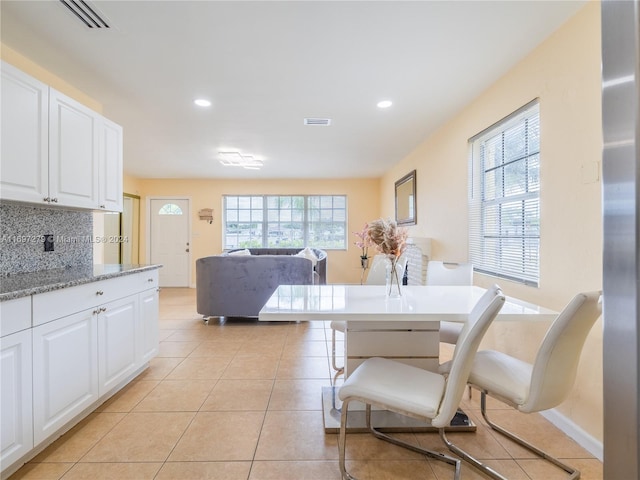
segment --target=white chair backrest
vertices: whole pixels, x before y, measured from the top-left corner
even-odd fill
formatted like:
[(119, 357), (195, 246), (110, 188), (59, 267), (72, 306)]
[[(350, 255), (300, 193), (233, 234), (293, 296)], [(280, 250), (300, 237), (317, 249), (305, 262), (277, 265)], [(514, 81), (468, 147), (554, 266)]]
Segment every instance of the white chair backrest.
[(531, 384), (528, 399), (517, 409), (527, 413), (540, 411), (555, 407), (565, 400), (574, 385), (580, 356), (587, 337), (592, 327), (601, 314), (602, 308), (600, 301), (601, 295), (600, 291), (577, 294), (563, 310), (552, 324), (546, 334), (537, 353), (533, 366)]
[[(386, 281), (386, 256), (382, 254), (378, 254), (372, 258), (368, 274), (365, 283), (368, 285), (385, 285)], [(407, 258), (406, 255), (402, 255), (397, 262), (397, 269), (400, 280), (404, 274), (407, 262)]]
[(488, 328), (504, 304), (505, 298), (501, 290), (496, 284), (486, 291), (473, 308), (456, 344), (442, 402), (438, 414), (430, 423), (434, 426), (439, 428), (447, 426), (458, 409), (473, 363), (474, 358), (482, 339)]
[(463, 264), (457, 263), (437, 261), (429, 261), (427, 265), (426, 285), (451, 286), (468, 286), (473, 284), (473, 265), (468, 263)]

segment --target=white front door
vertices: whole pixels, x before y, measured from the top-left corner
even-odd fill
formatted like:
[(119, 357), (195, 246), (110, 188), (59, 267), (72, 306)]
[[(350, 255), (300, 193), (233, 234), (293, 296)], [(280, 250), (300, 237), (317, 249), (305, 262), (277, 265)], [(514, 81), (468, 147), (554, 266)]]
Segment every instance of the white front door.
[(150, 261), (154, 264), (162, 264), (163, 268), (159, 269), (159, 283), (161, 287), (189, 287), (189, 264), (190, 260), (189, 229), (189, 200), (185, 199), (163, 198), (150, 200)]

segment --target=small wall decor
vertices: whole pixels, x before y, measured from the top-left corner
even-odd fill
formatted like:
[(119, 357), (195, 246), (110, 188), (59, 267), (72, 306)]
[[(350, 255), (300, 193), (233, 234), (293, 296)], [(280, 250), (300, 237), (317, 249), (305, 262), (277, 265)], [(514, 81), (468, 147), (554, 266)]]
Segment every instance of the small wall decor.
[(403, 226), (414, 225), (417, 223), (417, 214), (416, 207), (417, 203), (416, 196), (416, 170), (414, 170), (395, 182), (395, 203), (396, 223)]
[(206, 208), (199, 210), (199, 212), (198, 212), (200, 220), (203, 220), (208, 221), (209, 224), (212, 224), (213, 220), (213, 209), (211, 208)]

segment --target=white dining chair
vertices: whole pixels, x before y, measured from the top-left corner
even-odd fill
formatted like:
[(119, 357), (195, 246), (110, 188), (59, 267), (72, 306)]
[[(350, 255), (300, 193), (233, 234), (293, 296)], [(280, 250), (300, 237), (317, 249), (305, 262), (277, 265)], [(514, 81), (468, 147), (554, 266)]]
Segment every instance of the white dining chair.
[[(427, 265), (426, 285), (449, 286), (470, 286), (473, 282), (473, 266), (469, 263), (460, 263), (437, 261), (429, 261)], [(442, 321), (440, 324), (440, 342), (451, 344), (456, 344), (463, 327), (461, 323)]]
[(468, 379), (474, 356), (486, 331), (504, 304), (505, 298), (498, 286), (494, 284), (479, 300), (471, 312), (458, 341), (451, 362), (451, 367), (447, 376), (396, 361), (377, 357), (367, 359), (354, 370), (339, 389), (338, 395), (342, 402), (341, 422), (338, 442), (339, 446), (339, 466), (343, 479), (354, 479), (352, 475), (347, 472), (345, 464), (346, 454), (346, 435), (349, 407), (352, 401), (364, 403), (366, 424), (370, 432), (378, 438), (453, 465), (455, 469), (454, 478), (460, 479), (461, 460), (447, 455), (422, 448), (381, 432), (371, 424), (371, 410), (373, 406), (413, 418), (428, 422), (439, 430), (442, 439), (444, 435), (444, 428), (449, 425), (457, 410)]
[[(373, 256), (365, 284), (370, 285), (385, 285), (386, 281), (386, 256), (381, 254)], [(340, 332), (344, 334), (346, 327), (346, 322), (341, 320), (334, 320), (329, 323), (332, 330), (332, 344), (331, 351), (332, 367), (338, 374), (344, 371), (344, 366), (340, 367), (336, 366), (336, 332)], [(407, 257), (403, 255), (397, 260), (397, 267), (399, 274), (404, 274), (407, 263)]]
[[(580, 356), (587, 337), (592, 327), (601, 314), (601, 291), (577, 294), (563, 310), (549, 328), (540, 345), (533, 364), (528, 363), (507, 354), (493, 350), (485, 350), (477, 352), (470, 371), (468, 384), (481, 391), (481, 412), (488, 426), (539, 456), (549, 461), (569, 473), (570, 480), (579, 478), (580, 472), (502, 427), (489, 420), (486, 410), (486, 396), (492, 397), (524, 413), (532, 413), (554, 408), (566, 399), (574, 385)], [(494, 479), (505, 480), (503, 476), (449, 441), (444, 437), (449, 449)], [(454, 368), (453, 363), (447, 362), (441, 366), (441, 372)]]

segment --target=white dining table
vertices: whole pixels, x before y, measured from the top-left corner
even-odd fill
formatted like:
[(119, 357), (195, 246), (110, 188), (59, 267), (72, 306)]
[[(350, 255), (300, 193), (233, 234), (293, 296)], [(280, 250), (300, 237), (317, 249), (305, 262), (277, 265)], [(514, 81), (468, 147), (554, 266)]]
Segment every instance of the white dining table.
[[(486, 290), (477, 286), (403, 286), (401, 297), (388, 297), (384, 285), (333, 285), (280, 285), (259, 312), (259, 321), (322, 321), (341, 320), (346, 322), (345, 335), (345, 379), (362, 361), (374, 356), (380, 356), (434, 371), (439, 368), (439, 321), (465, 322), (476, 303)], [(557, 317), (558, 312), (508, 296), (495, 321), (551, 321)], [(323, 400), (325, 407), (325, 430), (330, 433), (336, 429), (336, 405), (335, 392), (323, 389)]]
[[(404, 321), (421, 321), (428, 320), (464, 322), (473, 308), (486, 289), (476, 286), (402, 286), (402, 296), (389, 298), (386, 294), (386, 287), (382, 285), (352, 285), (334, 284), (330, 285), (280, 285), (272, 295), (259, 313), (259, 321), (324, 320), (384, 321), (401, 316)], [(507, 297), (505, 304), (498, 315), (496, 321), (530, 321), (553, 320), (558, 313), (540, 306), (511, 297)]]

